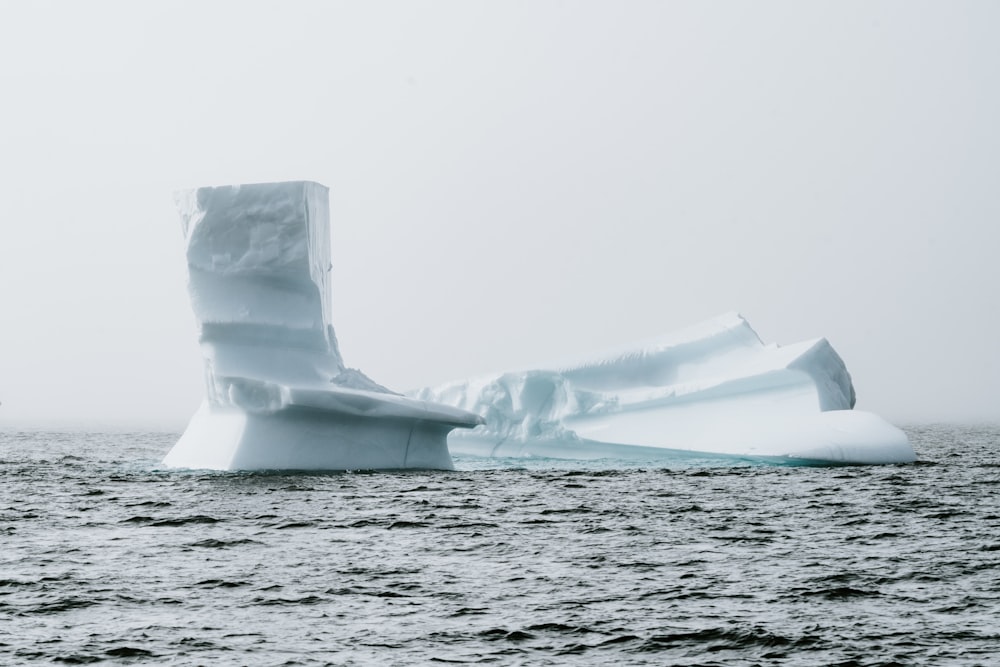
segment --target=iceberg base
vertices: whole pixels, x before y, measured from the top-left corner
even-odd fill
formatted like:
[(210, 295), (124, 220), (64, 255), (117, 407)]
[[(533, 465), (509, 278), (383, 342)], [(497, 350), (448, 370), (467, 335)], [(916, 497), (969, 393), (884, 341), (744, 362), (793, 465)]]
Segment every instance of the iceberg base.
[(454, 468), (447, 446), (446, 435), (455, 425), (404, 417), (377, 418), (327, 412), (294, 406), (269, 414), (256, 414), (236, 408), (213, 406), (205, 402), (192, 418), (184, 434), (163, 460), (166, 467), (229, 471), (294, 470), (329, 471), (371, 469), (433, 469), (450, 470)]
[(610, 459), (656, 462), (713, 459), (737, 460), (777, 465), (850, 465), (908, 463), (915, 461), (916, 457), (905, 433), (876, 415), (861, 411), (838, 410), (774, 421), (717, 422), (699, 432), (670, 433), (669, 425), (664, 425), (656, 445), (638, 445), (601, 441), (573, 435), (526, 438), (500, 438), (482, 428), (452, 432), (448, 439), (451, 452), (460, 455), (507, 458), (526, 457), (585, 460)]

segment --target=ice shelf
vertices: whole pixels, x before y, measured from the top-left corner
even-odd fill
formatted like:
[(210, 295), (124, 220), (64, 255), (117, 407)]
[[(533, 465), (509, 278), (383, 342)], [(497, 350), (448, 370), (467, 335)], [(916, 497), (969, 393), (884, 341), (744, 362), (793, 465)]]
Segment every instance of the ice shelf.
[(916, 457), (905, 434), (876, 415), (854, 410), (855, 396), (851, 378), (841, 358), (824, 338), (783, 346), (765, 345), (744, 318), (733, 312), (663, 338), (647, 341), (575, 362), (488, 375), (410, 392), (416, 398), (444, 403), (482, 415), (486, 423), (470, 431), (454, 431), (448, 438), (452, 453), (499, 457), (539, 456), (572, 459), (670, 459), (724, 457), (782, 464), (878, 464), (912, 462)]
[(473, 427), (482, 420), (465, 410), (393, 393), (342, 362), (330, 316), (330, 237), (327, 187), (311, 182), (290, 182), (200, 188), (177, 195), (186, 247), (189, 291), (204, 361), (206, 396), (178, 443), (166, 455), (164, 464), (171, 467), (228, 470), (294, 469), (319, 470), (420, 468), (449, 469), (453, 467), (446, 442), (448, 432), (457, 427)]

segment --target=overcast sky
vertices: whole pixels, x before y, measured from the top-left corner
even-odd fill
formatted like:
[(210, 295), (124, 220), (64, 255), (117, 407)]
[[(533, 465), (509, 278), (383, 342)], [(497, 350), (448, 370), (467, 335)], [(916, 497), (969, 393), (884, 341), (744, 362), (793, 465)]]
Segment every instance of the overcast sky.
[(730, 310), (740, 310), (768, 343), (826, 336), (846, 361), (862, 407), (894, 421), (1000, 420), (1000, 268), (1000, 2), (936, 2), (471, 2), (0, 2), (0, 423), (92, 422), (182, 429), (202, 396), (201, 361), (185, 286), (182, 238), (171, 192), (191, 186), (301, 179), (331, 187), (334, 321), (346, 362), (396, 390), (580, 355), (661, 334)]

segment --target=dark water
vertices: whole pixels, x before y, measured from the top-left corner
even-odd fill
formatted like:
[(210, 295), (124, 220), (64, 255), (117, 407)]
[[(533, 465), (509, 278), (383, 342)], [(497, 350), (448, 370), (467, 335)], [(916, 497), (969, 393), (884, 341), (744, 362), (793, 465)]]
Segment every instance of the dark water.
[(106, 662), (153, 664), (355, 664), (406, 665), (427, 663), (725, 665), (1000, 664), (1000, 427), (937, 426), (908, 429), (922, 462), (903, 466), (832, 468), (736, 467), (641, 468), (589, 463), (582, 468), (544, 459), (509, 468), (484, 460), (458, 459), (460, 471), (291, 475), (181, 473), (158, 470), (157, 462), (176, 437), (162, 434), (0, 433), (0, 665)]

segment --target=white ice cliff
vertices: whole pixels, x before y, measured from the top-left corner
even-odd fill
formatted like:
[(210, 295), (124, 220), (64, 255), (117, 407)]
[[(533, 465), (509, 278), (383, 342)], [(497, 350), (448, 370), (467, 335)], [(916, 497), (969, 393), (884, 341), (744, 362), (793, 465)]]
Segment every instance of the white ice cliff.
[(292, 469), (319, 470), (421, 468), (452, 469), (446, 435), (455, 427), (472, 427), (482, 421), (464, 410), (392, 393), (356, 370), (344, 367), (330, 318), (330, 237), (327, 188), (314, 182), (291, 182), (202, 188), (179, 194), (178, 203), (186, 245), (189, 290), (205, 366), (206, 398), (180, 439), (163, 460), (170, 467), (228, 470)]
[(911, 462), (916, 458), (905, 433), (873, 414), (855, 410), (852, 380), (841, 358), (824, 338), (786, 346), (765, 345), (740, 314), (722, 316), (667, 337), (646, 342), (575, 363), (501, 373), (412, 392), (414, 396), (478, 413), (486, 423), (470, 431), (454, 431), (448, 438), (452, 453), (500, 457), (538, 456), (573, 459), (619, 458), (644, 459), (727, 456), (773, 463), (828, 464), (873, 464)]

